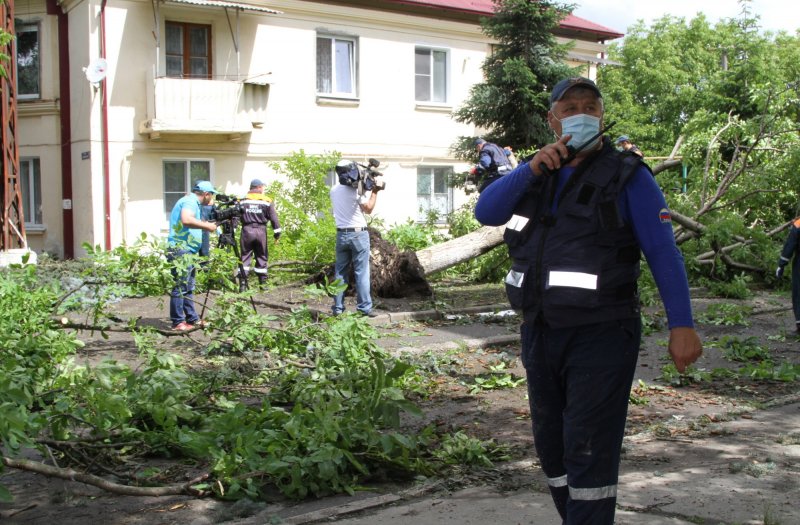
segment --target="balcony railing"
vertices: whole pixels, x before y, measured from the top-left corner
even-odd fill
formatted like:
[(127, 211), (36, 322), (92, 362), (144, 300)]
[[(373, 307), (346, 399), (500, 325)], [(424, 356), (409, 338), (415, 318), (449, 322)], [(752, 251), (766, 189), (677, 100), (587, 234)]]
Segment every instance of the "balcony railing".
[(149, 134), (151, 138), (157, 138), (162, 134), (195, 134), (220, 135), (230, 139), (235, 139), (259, 127), (264, 123), (270, 84), (264, 83), (250, 83), (241, 81), (169, 78), (154, 78), (150, 77), (147, 82), (147, 117), (139, 126), (140, 133)]

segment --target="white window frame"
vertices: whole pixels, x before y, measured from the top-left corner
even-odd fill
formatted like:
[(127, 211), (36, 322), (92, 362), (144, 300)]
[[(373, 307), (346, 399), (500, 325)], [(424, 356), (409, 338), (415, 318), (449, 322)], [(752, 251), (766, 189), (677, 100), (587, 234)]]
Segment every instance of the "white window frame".
[[(39, 21), (26, 21), (17, 19), (15, 22), (15, 30), (18, 41), (21, 33), (30, 33), (32, 32), (36, 34), (36, 46), (38, 53), (38, 60), (36, 65), (37, 93), (21, 93), (19, 82), (21, 76), (19, 72), (21, 67), (19, 62), (20, 58), (18, 54), (18, 46), (14, 46), (17, 51), (17, 55), (14, 59), (17, 65), (17, 96), (19, 100), (37, 100), (41, 98), (42, 83), (41, 72), (42, 57), (41, 54), (42, 49), (41, 40), (42, 34)], [(16, 25), (19, 21), (19, 26)]]
[[(415, 92), (414, 96), (416, 102), (426, 104), (440, 104), (445, 105), (450, 103), (450, 86), (451, 82), (450, 67), (450, 50), (445, 48), (421, 45), (416, 45), (414, 51), (414, 80)], [(427, 65), (427, 71), (420, 71), (418, 67), (418, 59), (421, 52), (427, 52), (429, 57)], [(418, 91), (418, 85), (427, 79), (428, 99), (421, 97)], [(437, 97), (437, 80), (443, 77), (444, 84), (441, 96), (443, 100), (435, 100)], [(435, 59), (438, 53), (443, 55), (444, 60), (442, 65), (443, 71), (437, 72), (437, 65)]]
[[(169, 223), (169, 218), (175, 203), (179, 199), (190, 192), (194, 182), (191, 175), (191, 163), (208, 163), (208, 174), (197, 177), (194, 180), (209, 180), (213, 185), (213, 180), (214, 166), (213, 159), (205, 158), (162, 158), (162, 198), (164, 205), (165, 220)], [(166, 170), (167, 163), (184, 163), (185, 166), (183, 187), (182, 193), (177, 190), (167, 191)], [(169, 199), (168, 195), (176, 196), (180, 193), (180, 196), (173, 200)]]
[(39, 157), (20, 157), (19, 163), (20, 167), (20, 191), (23, 201), (23, 212), (26, 229), (30, 227), (34, 229), (43, 225), (42, 209), (41, 172), (41, 161)]
[[(428, 212), (433, 206), (433, 201), (436, 196), (444, 196), (446, 199), (445, 210), (437, 209), (438, 215), (437, 223), (441, 224), (446, 222), (446, 215), (453, 212), (453, 189), (447, 183), (449, 178), (454, 172), (453, 166), (447, 165), (422, 165), (417, 167), (416, 182), (417, 180), (417, 215), (415, 219), (418, 222), (426, 222), (428, 217)], [(430, 192), (426, 194), (420, 194), (420, 175), (430, 175)], [(444, 192), (435, 193), (437, 172), (443, 177)], [(427, 205), (423, 206), (420, 199), (424, 196), (427, 196)]]
[[(316, 72), (315, 76), (316, 84), (315, 88), (318, 96), (326, 96), (348, 98), (356, 98), (358, 91), (357, 83), (358, 79), (358, 38), (353, 36), (340, 35), (325, 33), (316, 33), (316, 58), (315, 62)], [(348, 62), (350, 70), (349, 80), (350, 86), (350, 90), (345, 90), (337, 81), (338, 76), (337, 66), (337, 62), (334, 58), (336, 55), (337, 43), (349, 43), (351, 46), (351, 51), (348, 55)], [(330, 91), (321, 90), (321, 60), (323, 59), (318, 52), (323, 39), (330, 40), (330, 64), (324, 64), (329, 66), (330, 72)]]

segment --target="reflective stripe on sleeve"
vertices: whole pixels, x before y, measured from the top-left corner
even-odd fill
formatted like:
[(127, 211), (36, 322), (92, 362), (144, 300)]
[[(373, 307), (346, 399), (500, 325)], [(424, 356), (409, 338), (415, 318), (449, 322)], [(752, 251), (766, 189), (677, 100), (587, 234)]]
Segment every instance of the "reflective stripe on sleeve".
[(558, 271), (550, 271), (547, 285), (550, 287), (557, 287), (555, 286), (580, 288), (592, 290), (597, 290), (597, 275), (580, 272)]

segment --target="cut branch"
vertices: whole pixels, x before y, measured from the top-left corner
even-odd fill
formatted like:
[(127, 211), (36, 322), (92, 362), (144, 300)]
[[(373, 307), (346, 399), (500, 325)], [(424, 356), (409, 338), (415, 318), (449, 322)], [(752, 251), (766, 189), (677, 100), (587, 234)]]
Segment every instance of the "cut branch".
[(55, 467), (34, 461), (22, 459), (14, 459), (3, 456), (2, 461), (4, 465), (8, 467), (32, 472), (50, 477), (72, 481), (76, 481), (97, 487), (111, 493), (132, 496), (155, 496), (178, 495), (205, 496), (207, 492), (191, 488), (192, 486), (208, 479), (210, 474), (204, 474), (186, 483), (169, 485), (160, 487), (138, 487), (118, 484), (88, 473), (79, 472), (69, 468)]

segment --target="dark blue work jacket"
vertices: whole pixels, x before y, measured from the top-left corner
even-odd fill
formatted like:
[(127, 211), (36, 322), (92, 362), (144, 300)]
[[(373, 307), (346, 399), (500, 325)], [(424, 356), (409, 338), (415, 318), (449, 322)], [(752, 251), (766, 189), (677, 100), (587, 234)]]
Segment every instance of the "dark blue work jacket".
[(640, 165), (639, 157), (622, 154), (607, 146), (599, 152), (583, 161), (557, 196), (557, 176), (545, 176), (540, 184), (534, 184), (518, 204), (503, 236), (514, 264), (506, 278), (506, 289), (512, 308), (523, 310), (526, 320), (540, 319), (553, 329), (620, 319), (635, 318), (640, 315), (636, 281), (639, 275), (640, 249), (631, 226), (623, 221), (618, 205), (618, 196)]

